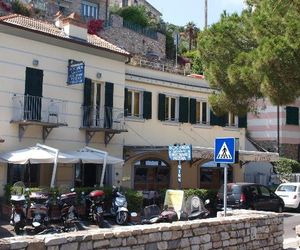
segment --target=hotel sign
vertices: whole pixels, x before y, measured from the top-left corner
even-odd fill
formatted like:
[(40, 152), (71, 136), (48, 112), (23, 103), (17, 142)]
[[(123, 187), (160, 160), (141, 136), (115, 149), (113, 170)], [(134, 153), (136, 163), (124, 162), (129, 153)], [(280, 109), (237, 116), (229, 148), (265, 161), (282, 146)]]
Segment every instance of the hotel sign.
[(84, 73), (85, 69), (85, 65), (83, 61), (79, 61), (71, 60), (71, 58), (68, 62), (68, 77), (67, 82), (69, 85), (76, 84), (80, 84), (85, 82), (85, 75)]

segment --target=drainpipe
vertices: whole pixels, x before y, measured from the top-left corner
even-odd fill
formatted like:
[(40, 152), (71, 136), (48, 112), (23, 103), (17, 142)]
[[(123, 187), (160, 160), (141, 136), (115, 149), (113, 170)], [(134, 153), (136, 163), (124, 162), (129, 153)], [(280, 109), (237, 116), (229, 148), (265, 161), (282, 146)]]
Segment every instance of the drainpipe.
[(57, 169), (58, 158), (59, 150), (48, 146), (37, 143), (36, 146), (51, 151), (55, 153), (54, 163), (52, 175), (50, 187), (53, 188), (55, 187), (55, 181)]
[(85, 146), (87, 147), (84, 148), (90, 151), (98, 152), (99, 153), (104, 154), (103, 165), (100, 181), (100, 187), (103, 187), (104, 177), (106, 169), (107, 158), (108, 154), (106, 151), (104, 151), (97, 149)]

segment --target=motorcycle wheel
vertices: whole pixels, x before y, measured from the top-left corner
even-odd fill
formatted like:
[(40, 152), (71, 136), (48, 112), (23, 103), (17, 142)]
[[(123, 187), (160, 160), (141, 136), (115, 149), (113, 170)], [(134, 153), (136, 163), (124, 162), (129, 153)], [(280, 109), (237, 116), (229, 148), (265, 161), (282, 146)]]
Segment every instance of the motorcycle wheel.
[(97, 224), (99, 227), (99, 228), (103, 228), (104, 226), (104, 221), (103, 214), (100, 214), (96, 216), (96, 220)]
[(116, 216), (116, 223), (119, 225), (123, 225), (127, 223), (128, 219), (128, 213), (124, 211), (121, 211), (117, 213)]

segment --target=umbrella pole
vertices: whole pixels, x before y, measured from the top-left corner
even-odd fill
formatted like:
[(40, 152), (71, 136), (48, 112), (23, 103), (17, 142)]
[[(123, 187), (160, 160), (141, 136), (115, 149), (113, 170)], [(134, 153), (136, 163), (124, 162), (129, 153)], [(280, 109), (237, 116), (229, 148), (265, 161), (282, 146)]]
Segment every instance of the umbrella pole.
[(53, 169), (51, 181), (51, 188), (54, 188), (55, 186), (55, 180), (57, 169), (57, 164), (59, 151), (57, 150), (55, 154), (54, 164)]
[(106, 169), (106, 167), (107, 157), (108, 153), (104, 153), (103, 167), (102, 170), (101, 178), (100, 183), (100, 187), (103, 187), (104, 177)]

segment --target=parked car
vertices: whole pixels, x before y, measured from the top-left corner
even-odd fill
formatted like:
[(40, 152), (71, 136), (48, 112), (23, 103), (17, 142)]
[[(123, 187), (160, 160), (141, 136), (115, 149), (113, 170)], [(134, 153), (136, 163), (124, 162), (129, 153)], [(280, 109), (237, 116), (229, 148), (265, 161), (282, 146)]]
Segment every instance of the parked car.
[(283, 183), (278, 186), (275, 192), (275, 193), (283, 199), (286, 208), (292, 208), (296, 209), (300, 211), (300, 183), (292, 182), (294, 183)]
[[(230, 209), (248, 209), (269, 211), (282, 212), (284, 207), (284, 200), (277, 195), (267, 187), (263, 185), (252, 183), (227, 183), (227, 207)], [(217, 198), (217, 210), (223, 210), (224, 188), (223, 184), (218, 193)]]

